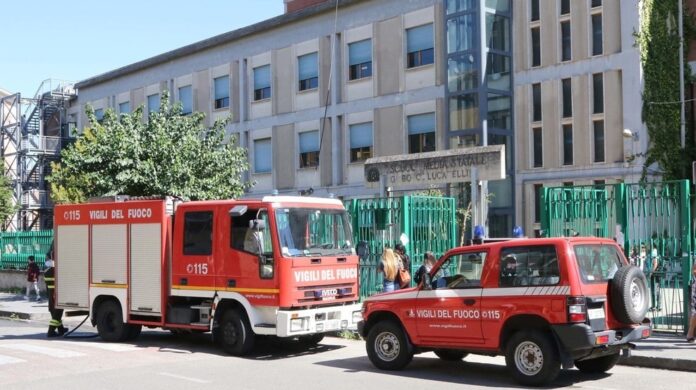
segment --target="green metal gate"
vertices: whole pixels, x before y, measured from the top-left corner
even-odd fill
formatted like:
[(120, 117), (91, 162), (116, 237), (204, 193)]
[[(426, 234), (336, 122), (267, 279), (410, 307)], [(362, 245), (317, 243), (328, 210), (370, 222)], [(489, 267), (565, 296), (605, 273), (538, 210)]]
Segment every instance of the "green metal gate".
[(694, 240), (692, 233), (690, 203), (690, 184), (688, 180), (670, 182), (603, 185), (543, 188), (542, 197), (542, 230), (545, 236), (551, 237), (580, 235), (613, 238), (623, 246), (626, 255), (633, 264), (643, 269), (649, 282), (651, 294), (650, 316), (656, 329), (684, 331), (688, 320), (688, 303), (692, 248)]
[(6, 232), (0, 233), (0, 269), (26, 269), (29, 255), (33, 255), (40, 268), (43, 268), (46, 255), (51, 249), (53, 242), (53, 230), (44, 230), (40, 231), (12, 232)]
[(382, 277), (378, 271), (383, 248), (395, 246), (400, 240), (402, 233), (409, 239), (405, 249), (411, 260), (411, 275), (422, 264), (425, 251), (432, 251), (437, 258), (455, 245), (456, 228), (455, 213), (455, 199), (446, 197), (405, 196), (390, 198), (354, 199), (346, 206), (351, 214), (355, 243), (364, 241), (368, 248), (368, 255), (360, 259), (360, 297), (364, 298), (382, 290)]

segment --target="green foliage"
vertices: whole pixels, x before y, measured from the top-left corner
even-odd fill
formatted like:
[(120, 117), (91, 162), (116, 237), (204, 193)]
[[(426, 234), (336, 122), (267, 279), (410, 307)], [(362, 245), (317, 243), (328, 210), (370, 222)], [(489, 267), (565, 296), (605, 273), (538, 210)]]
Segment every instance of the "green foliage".
[(4, 175), (0, 177), (0, 222), (4, 225), (6, 224), (9, 218), (15, 214), (18, 208), (13, 196), (14, 191), (12, 187), (12, 184), (9, 178)]
[[(678, 12), (678, 0), (643, 0), (640, 12), (641, 23), (640, 30), (636, 37), (639, 48), (644, 78), (642, 119), (646, 123), (651, 143), (648, 147), (642, 178), (645, 179), (648, 167), (657, 162), (660, 167), (666, 180), (690, 178), (690, 164), (696, 155), (692, 133), (688, 128), (686, 132), (686, 149), (680, 148), (679, 63), (679, 42), (677, 16)], [(686, 63), (686, 54), (694, 35), (692, 16), (685, 9), (684, 18), (685, 84), (689, 82), (691, 78), (689, 67)]]
[(52, 164), (52, 173), (49, 179), (53, 199), (55, 203), (83, 202), (92, 197), (125, 194), (133, 196), (164, 195), (173, 195), (195, 200), (232, 198), (241, 196), (251, 184), (241, 181), (242, 173), (248, 169), (246, 149), (239, 147), (234, 137), (230, 137), (225, 144), (225, 126), (230, 120), (218, 121), (208, 130), (204, 125), (204, 114), (199, 112), (188, 115), (182, 115), (180, 104), (170, 106), (168, 93), (164, 91), (159, 112), (150, 113), (147, 121), (143, 121), (143, 106), (137, 108), (132, 114), (118, 115), (111, 110), (106, 112), (101, 123), (97, 121), (92, 107), (88, 106), (86, 112), (92, 127), (86, 128), (73, 144), (63, 150), (60, 163)]

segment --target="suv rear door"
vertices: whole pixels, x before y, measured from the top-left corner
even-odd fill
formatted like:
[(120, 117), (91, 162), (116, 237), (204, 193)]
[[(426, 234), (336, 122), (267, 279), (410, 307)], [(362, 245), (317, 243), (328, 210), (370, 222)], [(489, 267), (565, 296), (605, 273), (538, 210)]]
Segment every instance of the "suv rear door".
[(409, 310), (408, 316), (416, 318), (418, 337), (424, 345), (445, 345), (449, 346), (479, 344), (483, 343), (480, 313), (481, 283), (481, 276), (487, 252), (478, 250), (452, 254), (440, 264), (432, 275), (432, 282), (429, 289), (422, 284), (415, 301), (415, 307)]

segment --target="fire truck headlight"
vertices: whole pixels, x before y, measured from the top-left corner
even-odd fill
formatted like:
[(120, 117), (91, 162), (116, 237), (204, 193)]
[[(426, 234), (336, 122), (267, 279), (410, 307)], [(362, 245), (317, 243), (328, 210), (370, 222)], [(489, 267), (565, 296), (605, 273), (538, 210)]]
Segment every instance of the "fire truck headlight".
[(356, 323), (360, 322), (363, 318), (363, 316), (362, 311), (354, 311), (352, 314), (352, 322), (355, 323)]
[(299, 318), (291, 319), (290, 324), (290, 331), (293, 332), (299, 332), (308, 330), (309, 318), (307, 317), (303, 317)]

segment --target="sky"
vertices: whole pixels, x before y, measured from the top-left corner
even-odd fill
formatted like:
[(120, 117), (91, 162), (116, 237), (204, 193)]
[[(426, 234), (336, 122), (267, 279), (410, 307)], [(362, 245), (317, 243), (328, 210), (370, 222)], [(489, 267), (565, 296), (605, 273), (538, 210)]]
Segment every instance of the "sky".
[(0, 42), (0, 88), (13, 93), (20, 92), (23, 97), (33, 97), (43, 80), (50, 78), (75, 82), (223, 33), (253, 24), (284, 13), (284, 0), (121, 0), (117, 1), (83, 0), (52, 1), (48, 0), (25, 1), (19, 0), (0, 0), (0, 26), (3, 36)]

